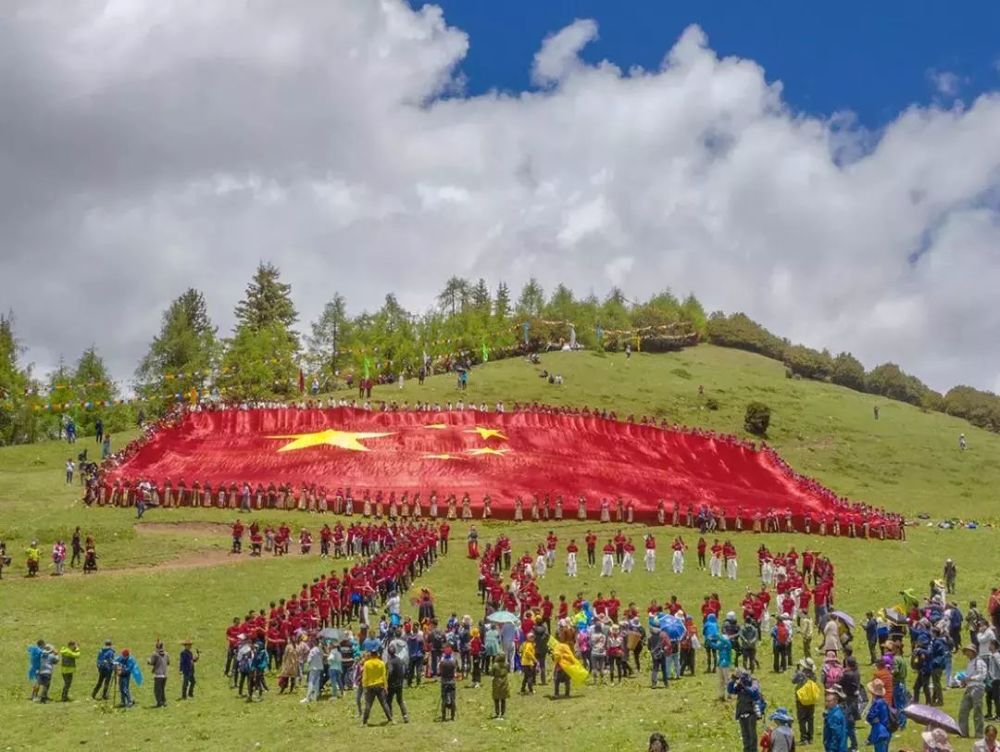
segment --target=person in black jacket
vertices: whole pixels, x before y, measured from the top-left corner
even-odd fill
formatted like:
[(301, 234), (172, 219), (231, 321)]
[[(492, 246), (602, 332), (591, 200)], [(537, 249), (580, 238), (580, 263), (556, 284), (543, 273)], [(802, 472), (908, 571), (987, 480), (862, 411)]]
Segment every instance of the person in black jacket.
[(456, 689), (457, 665), (454, 659), (452, 648), (448, 646), (444, 649), (442, 659), (439, 664), (438, 669), (441, 691), (441, 718), (442, 722), (446, 720), (446, 713), (450, 713), (450, 720), (454, 721), (456, 712)]
[(390, 645), (388, 649), (389, 659), (387, 666), (387, 684), (388, 688), (387, 705), (391, 710), (394, 698), (396, 700), (403, 718), (404, 723), (408, 723), (408, 713), (403, 696), (403, 687), (407, 672), (406, 664), (397, 654), (396, 645)]

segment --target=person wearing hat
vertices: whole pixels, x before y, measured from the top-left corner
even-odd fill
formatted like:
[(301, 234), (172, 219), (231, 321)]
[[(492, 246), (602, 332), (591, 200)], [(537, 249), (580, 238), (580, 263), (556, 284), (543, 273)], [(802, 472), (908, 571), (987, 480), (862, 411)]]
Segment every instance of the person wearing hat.
[(796, 712), (799, 728), (801, 745), (811, 744), (813, 737), (816, 705), (822, 700), (823, 692), (819, 684), (816, 680), (815, 669), (815, 663), (812, 658), (806, 657), (798, 662), (796, 671), (792, 678), (792, 682), (796, 689)]
[(824, 702), (825, 706), (823, 730), (823, 752), (847, 752), (847, 722), (841, 703), (847, 696), (838, 684), (834, 684), (826, 690)]
[(194, 698), (193, 692), (196, 683), (195, 676), (195, 665), (200, 657), (200, 651), (192, 651), (193, 640), (187, 639), (181, 643), (183, 648), (180, 654), (179, 661), (179, 668), (182, 678), (182, 691), (181, 700), (190, 699)]
[(791, 726), (793, 719), (785, 707), (779, 707), (770, 717), (771, 721), (775, 722), (776, 726), (770, 731), (770, 748), (771, 752), (794, 752), (795, 746), (794, 734)]
[(137, 674), (137, 685), (141, 677), (136, 662), (129, 649), (125, 648), (115, 662), (115, 666), (118, 677), (118, 685), (121, 707), (128, 708), (134, 705), (130, 690), (130, 683), (134, 674)]
[(868, 743), (873, 745), (876, 752), (888, 752), (891, 735), (889, 728), (890, 710), (885, 698), (886, 694), (886, 689), (881, 679), (876, 678), (866, 685), (868, 691), (872, 698), (866, 717), (866, 721), (870, 725), (871, 729), (868, 739)]
[(753, 677), (747, 672), (737, 668), (737, 672), (728, 683), (726, 687), (727, 693), (736, 697), (735, 712), (735, 718), (738, 722), (742, 741), (742, 752), (756, 752), (758, 739), (757, 734), (757, 726), (759, 703), (761, 699), (760, 692), (754, 684)]
[(934, 729), (921, 733), (921, 737), (924, 743), (924, 752), (955, 752), (950, 742), (947, 732), (940, 728), (934, 728)]
[(112, 640), (109, 639), (104, 642), (104, 645), (97, 655), (96, 664), (99, 674), (98, 680), (92, 692), (92, 699), (96, 701), (98, 692), (101, 692), (101, 700), (107, 700), (112, 676), (114, 673), (114, 666), (116, 655), (114, 648), (112, 646)]
[(970, 644), (963, 647), (963, 652), (969, 661), (965, 673), (965, 677), (961, 681), (964, 691), (959, 710), (959, 725), (963, 736), (969, 736), (969, 716), (972, 712), (975, 727), (975, 739), (983, 736), (984, 727), (983, 704), (988, 668), (986, 660), (980, 656), (977, 646)]

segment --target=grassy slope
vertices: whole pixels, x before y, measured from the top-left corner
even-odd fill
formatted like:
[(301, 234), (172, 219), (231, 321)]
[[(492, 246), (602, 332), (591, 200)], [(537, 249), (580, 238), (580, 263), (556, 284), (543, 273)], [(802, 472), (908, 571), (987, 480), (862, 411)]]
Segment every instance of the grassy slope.
[[(408, 744), (409, 749), (506, 749), (565, 738), (574, 749), (641, 749), (650, 730), (664, 729), (677, 749), (719, 750), (739, 747), (728, 709), (711, 703), (715, 677), (689, 678), (665, 691), (649, 692), (644, 679), (613, 688), (586, 689), (569, 703), (554, 703), (543, 697), (513, 698), (506, 725), (489, 722), (489, 691), (460, 690), (459, 723), (431, 724), (437, 688), (425, 688), (408, 696), (413, 723), (406, 727), (358, 730), (344, 704), (305, 708), (290, 699), (271, 697), (252, 709), (235, 702), (221, 680), (219, 635), (231, 616), (285, 593), (324, 569), (315, 557), (286, 560), (241, 561), (222, 567), (125, 573), (29, 581), (15, 575), (2, 583), (3, 640), (0, 644), (0, 723), (7, 749), (57, 749), (72, 744), (114, 742), (119, 749), (273, 749), (293, 739), (296, 750), (328, 747), (330, 742)], [(881, 421), (872, 421), (873, 398), (826, 385), (785, 380), (780, 364), (736, 351), (701, 347), (667, 356), (599, 357), (585, 353), (545, 355), (542, 365), (565, 376), (563, 388), (547, 385), (522, 361), (506, 361), (473, 371), (468, 398), (492, 403), (500, 398), (608, 406), (620, 413), (652, 413), (679, 422), (732, 431), (738, 429), (746, 401), (763, 398), (773, 409), (771, 440), (797, 469), (817, 476), (836, 490), (902, 511), (988, 517), (1000, 470), (995, 460), (1000, 440), (963, 422), (883, 400)], [(46, 544), (79, 524), (99, 537), (105, 567), (134, 567), (165, 560), (177, 552), (195, 556), (224, 546), (225, 536), (183, 533), (137, 536), (128, 511), (83, 509), (74, 501), (79, 491), (60, 482), (66, 446), (54, 443), (0, 450), (0, 535), (7, 538), (20, 575), (26, 538), (37, 534)], [(810, 543), (830, 553), (839, 569), (839, 605), (855, 613), (891, 603), (898, 588), (926, 583), (949, 554), (959, 563), (961, 598), (982, 597), (990, 585), (998, 535), (993, 530), (951, 531), (912, 529), (908, 543), (815, 540)], [(201, 645), (199, 700), (158, 712), (111, 713), (87, 700), (94, 647), (108, 636), (145, 654), (159, 635), (177, 652), (179, 639), (190, 635)], [(640, 572), (601, 582), (585, 573), (570, 583), (558, 566), (542, 588), (553, 596), (614, 584), (623, 600), (642, 603), (674, 593), (693, 606), (709, 587), (719, 590), (727, 606), (754, 580), (749, 564), (756, 537), (736, 539), (745, 565), (738, 582), (728, 586), (695, 571), (673, 578), (661, 563), (657, 575)], [(41, 707), (25, 703), (24, 646), (41, 635), (60, 645), (75, 636), (87, 650), (72, 704)], [(426, 577), (446, 611), (476, 614), (475, 566), (454, 553)], [(424, 385), (376, 389), (385, 399), (453, 399), (452, 380), (440, 376)], [(228, 515), (210, 510), (151, 513), (148, 521), (225, 520)], [(772, 707), (793, 701), (786, 678), (763, 673), (763, 683)], [(536, 527), (514, 527), (515, 548), (533, 545), (544, 532)], [(703, 410), (698, 385), (721, 403), (718, 411)], [(773, 545), (808, 545), (805, 537), (773, 539)], [(576, 523), (563, 523), (562, 539), (583, 532)], [(958, 432), (969, 436), (970, 451), (957, 452)], [(149, 705), (151, 689), (140, 689), (140, 704)], [(948, 692), (948, 705), (955, 710), (958, 692)], [(177, 677), (172, 675), (168, 695), (178, 692)]]

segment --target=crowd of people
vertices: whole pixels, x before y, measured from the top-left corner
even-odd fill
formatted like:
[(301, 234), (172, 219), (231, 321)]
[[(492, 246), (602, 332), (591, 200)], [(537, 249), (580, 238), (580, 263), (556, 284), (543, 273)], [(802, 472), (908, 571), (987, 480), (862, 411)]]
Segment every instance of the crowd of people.
[[(259, 403), (234, 405), (198, 404), (192, 407), (179, 407), (163, 418), (145, 425), (142, 435), (115, 454), (109, 454), (94, 471), (86, 473), (84, 501), (88, 504), (135, 507), (140, 515), (148, 507), (218, 507), (244, 511), (278, 509), (405, 519), (459, 515), (459, 503), (455, 494), (443, 493), (439, 504), (431, 502), (439, 496), (432, 488), (399, 493), (363, 490), (355, 497), (351, 488), (328, 488), (307, 482), (252, 483), (236, 479), (222, 483), (188, 479), (122, 477), (118, 469), (160, 430), (180, 423), (187, 411), (220, 410), (346, 408), (369, 411), (463, 412), (532, 413), (543, 415), (563, 415), (617, 422), (614, 411), (527, 403), (467, 405), (461, 400), (443, 405), (419, 402), (414, 405), (333, 400), (327, 402), (310, 400), (301, 404)], [(595, 503), (583, 497), (565, 502), (559, 493), (539, 493), (528, 503), (519, 498), (509, 513), (515, 519), (524, 519), (528, 509), (532, 519), (561, 519), (572, 503), (577, 518), (620, 522), (645, 521), (699, 529), (701, 533), (731, 530), (752, 530), (758, 532), (805, 532), (826, 535), (884, 539), (905, 537), (905, 519), (900, 515), (838, 496), (815, 480), (795, 472), (772, 448), (728, 434), (670, 424), (647, 416), (628, 415), (625, 422), (648, 428), (686, 434), (764, 454), (798, 489), (822, 500), (826, 509), (794, 514), (784, 509), (761, 510), (724, 508), (701, 501), (604, 499)], [(489, 496), (474, 500), (465, 495), (460, 506), (463, 518), (495, 516), (500, 510), (494, 509)], [(382, 497), (383, 510), (379, 514), (377, 497)], [(655, 502), (655, 512), (644, 511)], [(395, 500), (395, 514), (389, 514)]]

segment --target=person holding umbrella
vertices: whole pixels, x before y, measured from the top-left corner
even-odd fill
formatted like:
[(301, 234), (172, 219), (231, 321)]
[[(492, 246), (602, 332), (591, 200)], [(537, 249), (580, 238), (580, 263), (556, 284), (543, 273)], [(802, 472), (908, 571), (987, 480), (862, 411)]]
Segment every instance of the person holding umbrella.
[(955, 752), (950, 742), (947, 732), (940, 728), (936, 728), (922, 733), (921, 737), (924, 743), (924, 752)]

